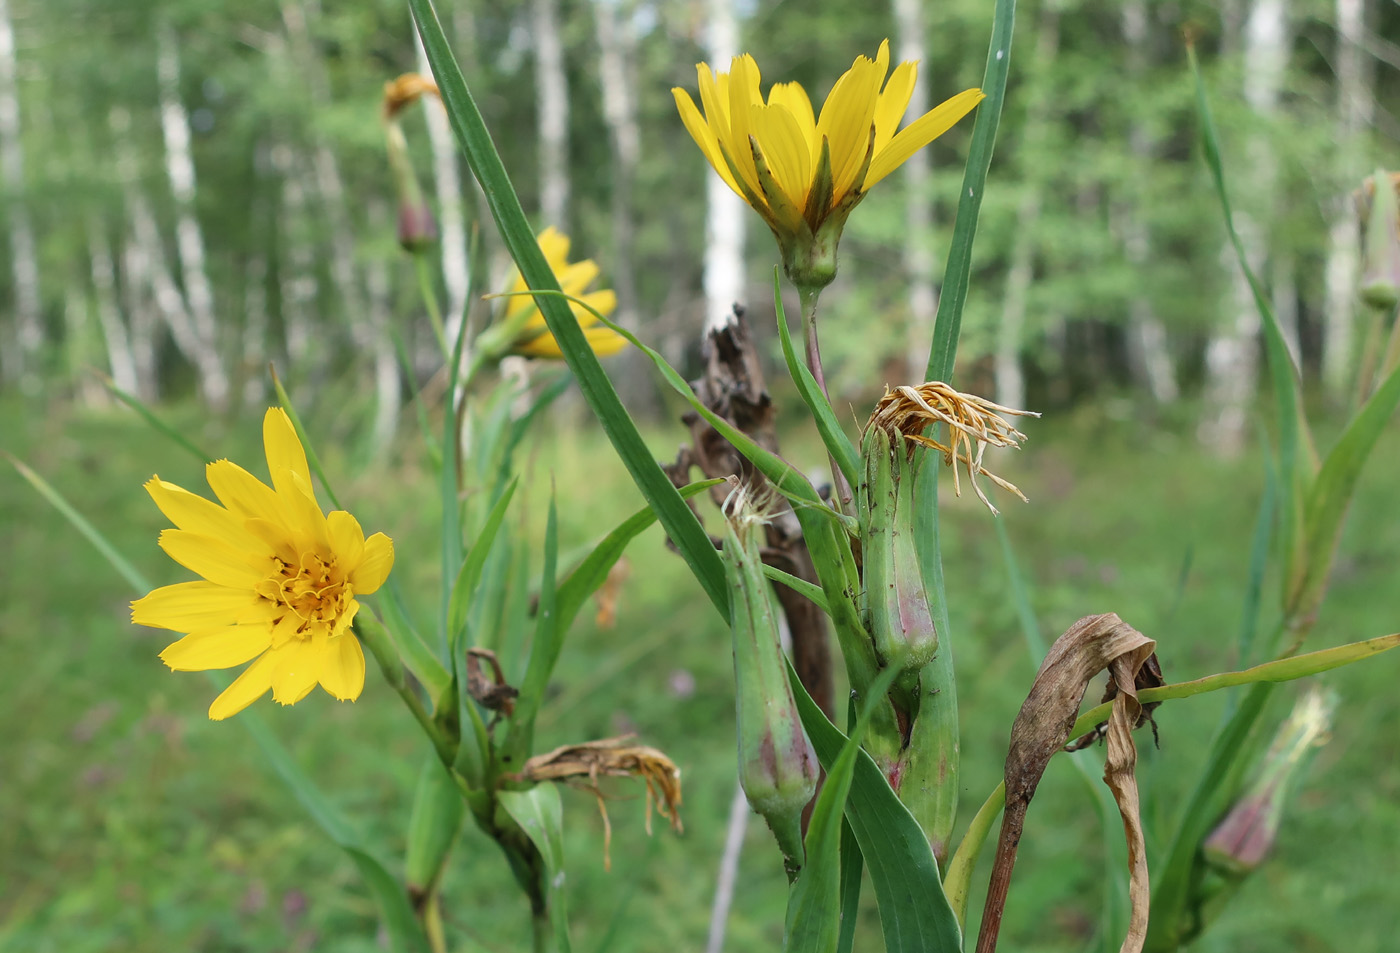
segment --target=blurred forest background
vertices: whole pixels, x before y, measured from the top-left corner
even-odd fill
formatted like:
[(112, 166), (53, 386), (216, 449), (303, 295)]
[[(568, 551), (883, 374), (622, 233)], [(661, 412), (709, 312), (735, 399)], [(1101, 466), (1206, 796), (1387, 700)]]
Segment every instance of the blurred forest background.
[[(1229, 667), (1262, 472), (1254, 407), (1261, 366), (1258, 313), (1231, 254), (1200, 151), (1183, 35), (1194, 35), (1205, 65), (1242, 236), (1296, 351), (1311, 404), (1324, 415), (1351, 402), (1365, 324), (1355, 296), (1362, 255), (1351, 194), (1374, 168), (1400, 165), (1400, 6), (1389, 0), (1026, 0), (1020, 4), (1011, 81), (978, 236), (956, 386), (1050, 414), (1004, 471), (1036, 502), (1007, 513), (1047, 636), (1088, 612), (1111, 610), (1175, 644), (1162, 652), (1171, 681)], [(94, 368), (231, 457), (253, 464), (274, 362), (364, 525), (396, 536), (407, 589), (429, 591), (433, 520), (409, 401), (439, 365), (413, 264), (396, 243), (398, 209), (379, 114), (384, 82), (423, 65), (400, 0), (44, 0), (0, 0), (0, 445), (38, 468), (166, 583), (185, 578), (153, 546), (162, 520), (138, 487), (153, 472), (198, 491), (201, 471), (112, 400)], [(0, 950), (375, 950), (373, 906), (345, 858), (308, 826), (236, 727), (206, 722), (207, 685), (159, 669), (160, 634), (124, 626), (128, 593), (104, 562), (6, 466), (0, 478), (0, 671), (12, 673), (0, 709)], [(679, 121), (669, 88), (695, 89), (694, 63), (752, 51), (769, 81), (800, 79), (817, 99), (856, 56), (891, 38), (893, 60), (921, 59), (919, 93), (929, 105), (981, 81), (991, 15), (989, 2), (911, 0), (857, 7), (825, 0), (441, 0), (437, 6), (499, 149), (538, 228), (560, 226), (618, 292), (620, 318), (693, 377), (703, 326), (737, 301), (749, 307), (760, 342), (771, 345), (773, 244), (758, 218), (717, 182)], [(541, 732), (552, 744), (638, 729), (685, 770), (687, 836), (645, 838), (628, 802), (613, 806), (613, 874), (600, 871), (601, 828), (588, 795), (566, 795), (574, 920), (581, 949), (701, 949), (733, 790), (732, 675), (723, 631), (655, 530), (638, 542), (614, 629), (585, 620), (567, 646)], [(1329, 678), (1344, 698), (1335, 738), (1280, 836), (1277, 860), (1249, 883), (1202, 951), (1393, 950), (1393, 845), (1400, 841), (1400, 753), (1390, 660)], [(839, 279), (823, 297), (823, 348), (835, 405), (861, 418), (884, 384), (920, 381), (971, 121), (963, 122), (875, 189), (845, 229)], [(968, 812), (997, 781), (1008, 727), (1031, 678), (996, 543), (983, 511), (950, 503), (946, 558), (959, 665)], [(359, 704), (269, 712), (307, 770), (392, 851), (399, 847), (422, 745), (373, 677)], [(1079, 778), (1056, 759), (1032, 815), (1003, 936), (1015, 951), (1084, 950), (1098, 912), (1104, 848)], [(504, 289), (508, 264), (438, 109), (406, 110), (403, 123), (441, 229), (434, 276), (451, 319), (486, 320), (480, 294)], [(1384, 439), (1360, 492), (1316, 648), (1397, 629), (1377, 594), (1394, 591), (1400, 543), (1392, 484), (1400, 450)], [(583, 407), (545, 423), (531, 498), (543, 504), (551, 473), (588, 474), (561, 511), (561, 537), (582, 545), (642, 504)], [(523, 949), (525, 917), (490, 843), (469, 830), (448, 879), (453, 935), (465, 949)], [(1162, 752), (1143, 746), (1149, 839), (1168, 825), (1224, 701), (1212, 698), (1163, 710)], [(769, 950), (781, 941), (782, 872), (757, 863), (743, 867), (727, 949)], [(662, 459), (686, 436), (646, 366), (628, 354), (607, 364)], [(811, 435), (783, 436), (791, 458), (821, 460)], [(468, 248), (479, 248), (489, 276), (472, 279)], [(861, 930), (879, 930), (869, 896)]]

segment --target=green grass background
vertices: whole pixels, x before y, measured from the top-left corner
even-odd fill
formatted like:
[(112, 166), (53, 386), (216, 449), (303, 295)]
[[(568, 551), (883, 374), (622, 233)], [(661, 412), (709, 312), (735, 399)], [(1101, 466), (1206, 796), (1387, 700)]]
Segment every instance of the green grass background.
[[(0, 475), (0, 951), (22, 952), (380, 950), (373, 904), (350, 863), (305, 817), (235, 722), (211, 723), (204, 715), (215, 690), (198, 675), (168, 673), (155, 656), (172, 637), (128, 624), (131, 593), (99, 555), (8, 466)], [(591, 795), (565, 791), (570, 906), (576, 950), (673, 951), (702, 949), (734, 776), (731, 664), (725, 629), (656, 527), (635, 542), (615, 627), (599, 629), (587, 608), (568, 639), (539, 727), (539, 747), (633, 732), (669, 753), (683, 769), (685, 835), (645, 834), (639, 786), (612, 784), (612, 873), (603, 872), (601, 823)], [(1257, 455), (1226, 463), (1201, 456), (1186, 425), (1138, 422), (1116, 405), (1028, 425), (1031, 444), (999, 469), (1028, 493), (1030, 505), (999, 498), (1047, 640), (1087, 613), (1115, 611), (1154, 639), (1170, 681), (1231, 668), (1262, 467)], [(1400, 898), (1394, 856), (1400, 837), (1400, 657), (1384, 657), (1324, 677), (1343, 696), (1332, 738), (1293, 800), (1273, 854), (1197, 950), (1392, 952)], [(206, 493), (199, 465), (125, 411), (35, 410), (0, 402), (0, 445), (42, 472), (158, 583), (189, 578), (154, 546), (164, 520), (139, 486), (151, 473)], [(964, 822), (999, 778), (1008, 729), (1032, 676), (989, 515), (970, 496), (945, 504), (945, 557), (962, 714)], [(363, 697), (350, 706), (319, 692), (293, 708), (258, 705), (300, 764), (387, 856), (400, 857), (414, 782), (428, 748), (399, 702), (371, 670)], [(1075, 770), (1057, 758), (1032, 805), (1001, 944), (1016, 953), (1089, 949), (1100, 905), (1103, 847), (1092, 802)], [(1331, 590), (1309, 649), (1400, 630), (1400, 520), (1394, 491), (1400, 441), (1388, 434), (1362, 481)], [(310, 426), (342, 499), (367, 529), (395, 536), (400, 585), (427, 608), (437, 605), (436, 487), (411, 439), (390, 459), (363, 468), (335, 440), (350, 425), (330, 419)], [(540, 524), (551, 475), (559, 481), (561, 551), (588, 543), (642, 502), (592, 422), (565, 412), (529, 445), (527, 509)], [(445, 909), (455, 949), (527, 950), (527, 910), (492, 842), (468, 828), (447, 873)], [(1157, 851), (1201, 761), (1224, 698), (1172, 702), (1159, 711), (1161, 750), (1140, 738), (1149, 850)], [(757, 821), (749, 829), (727, 950), (779, 949), (785, 882), (770, 837)], [(256, 415), (210, 431), (193, 409), (173, 409), (169, 417), (208, 446), (260, 471)], [(878, 949), (878, 919), (867, 890), (857, 949)], [(822, 459), (809, 434), (785, 437), (790, 457), (803, 464)], [(658, 457), (669, 458), (684, 435), (679, 427), (649, 432)], [(693, 694), (676, 693), (676, 679), (693, 678)], [(1280, 691), (1273, 722), (1296, 693)]]

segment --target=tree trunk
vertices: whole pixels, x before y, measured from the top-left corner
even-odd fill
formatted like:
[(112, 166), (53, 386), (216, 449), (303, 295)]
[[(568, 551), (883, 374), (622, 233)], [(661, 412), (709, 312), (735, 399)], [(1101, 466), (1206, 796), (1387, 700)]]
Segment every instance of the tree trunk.
[(396, 432), (402, 403), (402, 387), (399, 363), (390, 335), (390, 324), (392, 317), (390, 300), (391, 284), (388, 259), (375, 256), (367, 265), (367, 285), (373, 341), (369, 345), (374, 354), (374, 373), (376, 388), (376, 403), (372, 431), (372, 444), (376, 458), (388, 448)]
[[(470, 282), (463, 193), (457, 147), (445, 110), (437, 98), (429, 96), (423, 100), (427, 128), (433, 153), (435, 189), (437, 200), (442, 275), (447, 296), (444, 320), (449, 347), (454, 347), (457, 335), (461, 333), (469, 304)], [(415, 31), (419, 72), (426, 76), (433, 75), (421, 39)]]
[[(906, 210), (906, 231), (903, 252), (903, 265), (908, 288), (909, 325), (906, 375), (910, 383), (922, 382), (938, 303), (935, 276), (936, 263), (932, 252), (934, 211), (929, 192), (929, 162), (927, 150), (918, 150), (903, 164)], [(900, 38), (896, 59), (900, 62), (915, 61), (922, 65), (928, 62), (925, 43), (926, 29), (922, 0), (894, 0), (893, 9), (896, 31)], [(917, 76), (906, 115), (913, 117), (921, 116), (929, 109), (925, 70), (921, 68)]]
[(1036, 247), (1036, 223), (1040, 214), (1042, 185), (1035, 157), (1044, 155), (1051, 108), (1049, 85), (1042, 80), (1049, 71), (1058, 52), (1059, 30), (1059, 12), (1055, 2), (1046, 2), (1041, 10), (1037, 44), (1027, 74), (1033, 78), (1029, 85), (1036, 90), (1028, 104), (1021, 149), (1017, 152), (1023, 157), (1020, 173), (1024, 193), (1017, 212), (1017, 223), (1009, 261), (994, 363), (995, 385), (998, 402), (1010, 407), (1025, 407), (1025, 389), (1021, 355), (1028, 294), (1033, 276)]
[(1336, 0), (1336, 52), (1337, 94), (1335, 139), (1337, 147), (1337, 193), (1329, 204), (1329, 250), (1325, 268), (1325, 311), (1323, 317), (1322, 374), (1325, 391), (1334, 403), (1342, 404), (1354, 390), (1354, 332), (1360, 252), (1359, 230), (1349, 192), (1368, 171), (1357, 160), (1360, 133), (1372, 122), (1374, 107), (1374, 68), (1361, 47), (1365, 31), (1365, 0)]
[[(703, 285), (705, 297), (705, 331), (708, 336), (726, 327), (734, 307), (744, 303), (745, 203), (714, 173), (706, 172), (706, 240), (703, 269)], [(726, 71), (728, 62), (738, 53), (738, 28), (731, 0), (708, 0), (709, 22), (706, 39), (706, 59), (716, 71)]]
[(552, 225), (566, 232), (570, 229), (567, 220), (569, 200), (568, 139), (569, 112), (567, 83), (556, 0), (532, 0), (531, 7), (534, 33), (540, 189), (540, 212), (543, 226)]
[[(1248, 412), (1256, 393), (1259, 361), (1258, 342), (1261, 318), (1248, 283), (1231, 247), (1222, 249), (1222, 260), (1232, 276), (1231, 319), (1213, 335), (1206, 348), (1206, 414), (1200, 429), (1201, 440), (1212, 450), (1223, 455), (1234, 455), (1241, 451), (1247, 434)], [(1289, 38), (1286, 0), (1256, 0), (1244, 27), (1244, 99), (1255, 115), (1266, 122), (1274, 116), (1288, 58)], [(1267, 139), (1256, 133), (1246, 141), (1244, 167), (1251, 174), (1233, 176), (1240, 201), (1236, 201), (1235, 222), (1248, 262), (1257, 275), (1263, 275), (1267, 249), (1263, 228), (1246, 209), (1271, 207), (1269, 201), (1277, 170)]]
[(16, 69), (16, 46), (14, 29), (6, 0), (0, 0), (0, 182), (5, 198), (5, 216), (8, 221), (13, 293), (15, 347), (0, 347), (0, 377), (17, 382), (25, 394), (38, 394), (41, 382), (39, 360), (44, 338), (36, 247), (25, 196), (24, 163)]
[(633, 272), (634, 234), (631, 185), (636, 175), (641, 153), (641, 138), (630, 66), (635, 54), (636, 42), (627, 9), (618, 10), (620, 0), (597, 0), (594, 4), (596, 34), (600, 52), (599, 65), (604, 117), (609, 130), (613, 166), (611, 176), (612, 282), (618, 300), (617, 321), (625, 327), (637, 330), (637, 297)]
[[(1146, 382), (1149, 393), (1159, 405), (1176, 401), (1179, 392), (1165, 328), (1156, 314), (1150, 299), (1140, 288), (1131, 297), (1128, 307), (1128, 347), (1136, 375)], [(1148, 12), (1145, 0), (1125, 0), (1122, 9), (1122, 27), (1127, 49), (1127, 72), (1130, 83), (1141, 84), (1146, 66), (1145, 46), (1148, 34)], [(1137, 200), (1137, 189), (1120, 204), (1126, 258), (1135, 271), (1144, 272), (1152, 266), (1150, 237)], [(1149, 176), (1154, 155), (1154, 147), (1147, 128), (1134, 112), (1128, 128), (1128, 142), (1137, 176)]]
[(101, 223), (96, 218), (90, 218), (87, 227), (91, 277), (96, 315), (106, 346), (111, 377), (115, 386), (125, 392), (145, 399), (149, 395), (141, 380), (131, 339), (117, 303), (115, 268), (111, 250)]
[(163, 22), (157, 30), (157, 63), (160, 91), (160, 109), (166, 168), (176, 209), (176, 246), (186, 314), (193, 334), (192, 344), (202, 352), (196, 363), (200, 373), (200, 390), (211, 409), (218, 413), (227, 409), (231, 390), (229, 378), (220, 356), (220, 341), (214, 311), (213, 293), (206, 270), (203, 236), (195, 214), (196, 181), (190, 146), (191, 136), (188, 114), (180, 97), (180, 72), (178, 39), (172, 26)]
[(317, 307), (320, 294), (315, 248), (309, 238), (312, 225), (309, 212), (306, 161), (289, 147), (284, 146), (273, 149), (283, 178), (279, 224), (283, 236), (281, 244), (285, 251), (279, 270), (281, 313), (288, 367), (284, 371), (295, 387), (304, 379), (316, 381), (324, 370), (325, 348), (313, 349), (311, 345), (320, 322)]

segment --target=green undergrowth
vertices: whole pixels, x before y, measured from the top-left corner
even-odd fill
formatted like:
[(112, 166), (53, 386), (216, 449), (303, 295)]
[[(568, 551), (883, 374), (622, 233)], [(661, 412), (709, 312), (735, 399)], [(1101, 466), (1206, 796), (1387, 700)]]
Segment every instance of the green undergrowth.
[[(374, 906), (342, 852), (319, 836), (237, 727), (204, 717), (214, 691), (201, 677), (168, 673), (155, 657), (169, 637), (128, 624), (125, 583), (10, 467), (0, 468), (0, 673), (0, 951), (376, 950)], [(658, 818), (647, 838), (641, 787), (621, 781), (608, 786), (612, 872), (605, 872), (603, 826), (590, 792), (565, 792), (568, 887), (577, 950), (594, 950), (612, 928), (610, 951), (648, 951), (702, 947), (733, 784), (732, 671), (726, 634), (703, 594), (654, 526), (633, 544), (613, 626), (599, 626), (590, 603), (570, 635), (539, 723), (540, 748), (632, 732), (670, 754), (683, 769), (685, 834), (675, 837)], [(1175, 432), (1085, 413), (1029, 423), (1029, 447), (990, 465), (1028, 493), (1030, 505), (998, 496), (1048, 640), (1086, 613), (1114, 611), (1153, 638), (1172, 682), (1230, 668), (1262, 471), (1256, 451), (1229, 463), (1202, 457), (1188, 429)], [(1400, 708), (1394, 659), (1384, 658), (1326, 676), (1343, 698), (1333, 736), (1292, 803), (1272, 859), (1245, 887), (1198, 951), (1332, 950), (1339, 936), (1354, 953), (1390, 949), (1394, 910), (1393, 845), (1400, 841)], [(164, 520), (139, 486), (152, 474), (207, 493), (198, 464), (122, 410), (32, 413), (0, 403), (0, 446), (35, 466), (160, 584), (187, 578), (154, 545)], [(956, 501), (947, 489), (945, 559), (962, 709), (965, 819), (998, 780), (1007, 732), (1032, 674), (1009, 595), (991, 519), (968, 491)], [(286, 710), (264, 700), (259, 707), (304, 767), (389, 857), (399, 855), (419, 759), (427, 752), (408, 715), (372, 672), (360, 702), (340, 705), (322, 692)], [(1099, 822), (1077, 772), (1054, 762), (1032, 807), (1003, 932), (1003, 946), (1017, 952), (1082, 950), (1091, 939), (1101, 900)], [(336, 422), (310, 422), (313, 439), (342, 499), (367, 529), (396, 537), (399, 583), (411, 601), (434, 607), (436, 492), (413, 444), (366, 468), (337, 446)], [(1392, 493), (1400, 446), (1384, 439), (1359, 491), (1331, 592), (1310, 649), (1400, 630), (1396, 596), (1400, 531)], [(530, 447), (524, 517), (541, 526), (552, 474), (558, 480), (561, 552), (581, 546), (640, 506), (640, 497), (595, 426), (567, 410)], [(445, 914), (456, 949), (527, 949), (528, 917), (493, 843), (467, 830), (447, 875)], [(1158, 713), (1161, 749), (1140, 735), (1149, 851), (1160, 849), (1226, 700), (1213, 696), (1165, 705)], [(779, 947), (785, 882), (756, 821), (731, 916), (728, 951)], [(258, 417), (204, 434), (193, 411), (174, 407), (169, 418), (199, 440), (259, 472)], [(683, 432), (652, 427), (647, 436), (658, 457), (670, 458)], [(791, 460), (822, 461), (816, 444), (787, 443)], [(868, 896), (860, 924), (873, 937), (879, 925)]]

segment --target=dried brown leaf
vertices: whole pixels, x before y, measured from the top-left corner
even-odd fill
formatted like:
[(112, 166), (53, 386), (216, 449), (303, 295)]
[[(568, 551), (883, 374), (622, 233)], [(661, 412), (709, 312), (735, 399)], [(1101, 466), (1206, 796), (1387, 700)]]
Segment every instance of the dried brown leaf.
[(1005, 770), (1006, 804), (976, 952), (994, 953), (1027, 809), (1049, 761), (1068, 739), (1090, 680), (1106, 667), (1117, 690), (1108, 727), (1105, 778), (1120, 808), (1128, 844), (1132, 909), (1128, 932), (1119, 953), (1140, 953), (1146, 934), (1148, 907), (1148, 881), (1135, 775), (1136, 750), (1131, 733), (1143, 714), (1136, 696), (1138, 675), (1154, 652), (1155, 643), (1111, 613), (1081, 618), (1053, 644), (1013, 725)]

